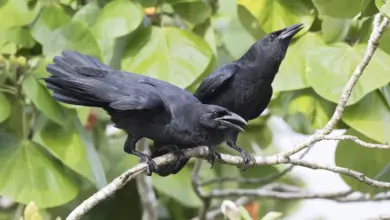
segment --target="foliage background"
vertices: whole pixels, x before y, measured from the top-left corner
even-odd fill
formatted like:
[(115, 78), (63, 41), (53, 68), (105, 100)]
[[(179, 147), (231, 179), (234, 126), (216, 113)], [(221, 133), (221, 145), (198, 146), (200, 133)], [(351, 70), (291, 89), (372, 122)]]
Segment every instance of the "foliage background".
[[(76, 50), (82, 53), (94, 56), (111, 67), (159, 78), (194, 92), (202, 79), (214, 69), (241, 56), (255, 41), (270, 32), (300, 22), (306, 27), (295, 36), (273, 85), (275, 92), (266, 114), (252, 122), (239, 138), (239, 145), (254, 153), (258, 146), (264, 156), (278, 152), (271, 139), (275, 136), (268, 127), (269, 116), (282, 117), (296, 132), (308, 134), (321, 127), (330, 119), (344, 86), (363, 55), (372, 27), (373, 15), (378, 12), (377, 4), (383, 8), (390, 8), (380, 0), (356, 0), (352, 3), (347, 0), (208, 0), (112, 0), (0, 0), (0, 195), (8, 197), (20, 204), (26, 204), (33, 200), (47, 217), (66, 216), (76, 205), (124, 171), (138, 162), (134, 156), (128, 156), (123, 152), (124, 134), (119, 131), (106, 135), (106, 129), (110, 122), (108, 116), (99, 109), (66, 105), (53, 100), (39, 78), (48, 75), (44, 67), (64, 49)], [(390, 30), (383, 36), (379, 48), (353, 91), (339, 128), (364, 140), (380, 143), (390, 142)], [(166, 178), (153, 175), (153, 184), (158, 197), (160, 219), (187, 219), (196, 215), (201, 203), (192, 190), (190, 182), (192, 162), (180, 174)], [(341, 142), (335, 153), (335, 164), (355, 169), (372, 178), (387, 165), (390, 153), (382, 150), (361, 148), (350, 142)], [(117, 219), (127, 219), (131, 214), (136, 219), (142, 215), (136, 186), (133, 182), (117, 192), (115, 196), (94, 208), (84, 219), (106, 219), (114, 214)], [(227, 176), (260, 177), (277, 172), (284, 166), (256, 167), (242, 173), (230, 166), (217, 164), (213, 170), (203, 169), (201, 175), (205, 177)], [(262, 205), (257, 215), (262, 216), (270, 210), (281, 211), (287, 216), (300, 203), (271, 200), (260, 200), (255, 203)], [(354, 190), (376, 194), (378, 190), (343, 176), (344, 181)], [(21, 209), (19, 204), (0, 212), (0, 219), (8, 219)], [(303, 187), (302, 181), (296, 176), (288, 175), (280, 180)], [(212, 186), (219, 188), (244, 188), (256, 186), (229, 183)], [(219, 151), (236, 154), (224, 146)], [(381, 181), (389, 179), (389, 175), (383, 175)]]

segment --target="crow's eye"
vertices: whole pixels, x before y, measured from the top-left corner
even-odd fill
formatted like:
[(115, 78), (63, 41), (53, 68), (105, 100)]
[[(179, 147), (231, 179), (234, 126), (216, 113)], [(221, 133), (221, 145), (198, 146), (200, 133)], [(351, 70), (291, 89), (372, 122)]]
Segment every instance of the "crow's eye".
[(215, 119), (216, 118), (219, 116), (218, 112), (214, 111), (213, 113), (212, 111), (212, 115)]

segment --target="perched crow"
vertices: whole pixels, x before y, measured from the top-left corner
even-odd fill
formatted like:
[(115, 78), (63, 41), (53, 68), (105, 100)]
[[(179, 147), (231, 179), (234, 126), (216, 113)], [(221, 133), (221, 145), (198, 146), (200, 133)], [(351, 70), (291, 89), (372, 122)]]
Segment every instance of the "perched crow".
[(128, 135), (124, 145), (124, 151), (139, 157), (148, 164), (147, 176), (153, 172), (158, 173), (158, 168), (151, 157), (136, 150), (136, 144), (139, 139), (146, 137), (156, 142), (158, 146), (168, 146), (164, 149), (177, 154), (180, 152), (174, 146), (182, 146), (186, 148), (202, 145), (208, 146), (210, 150), (209, 162), (213, 165), (216, 158), (221, 156), (215, 150), (216, 146), (224, 141), (229, 130), (242, 131), (247, 122), (240, 116), (220, 106), (203, 104), (190, 93), (172, 84), (149, 77), (113, 69), (101, 63), (95, 58), (72, 51), (64, 51), (61, 56), (55, 56), (53, 64), (47, 65), (46, 70), (53, 75), (44, 79), (48, 89), (53, 91), (53, 98), (58, 101), (70, 104), (103, 108), (110, 116), (116, 127), (125, 131)]
[[(215, 104), (226, 108), (238, 114), (248, 121), (257, 118), (265, 109), (270, 101), (273, 91), (271, 85), (285, 56), (290, 42), (293, 36), (302, 29), (303, 24), (296, 24), (286, 28), (272, 32), (263, 38), (254, 43), (243, 56), (236, 61), (224, 65), (212, 73), (204, 79), (194, 95), (204, 104)], [(244, 159), (245, 165), (241, 168), (245, 171), (253, 158), (245, 149), (242, 149), (236, 145), (238, 132), (232, 129), (227, 139), (227, 144), (232, 148), (238, 151)], [(178, 170), (169, 171), (173, 174), (178, 172), (189, 160), (183, 157), (178, 166)], [(152, 159), (165, 153), (161, 151), (152, 153)], [(163, 175), (170, 175), (166, 170)]]

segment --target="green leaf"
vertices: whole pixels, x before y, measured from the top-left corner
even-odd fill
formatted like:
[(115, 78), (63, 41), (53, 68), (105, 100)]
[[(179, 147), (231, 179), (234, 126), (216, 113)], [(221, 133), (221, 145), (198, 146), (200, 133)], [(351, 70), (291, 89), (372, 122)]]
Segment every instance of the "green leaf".
[(10, 117), (11, 113), (11, 105), (7, 98), (4, 94), (0, 92), (0, 123), (4, 121)]
[(212, 10), (211, 6), (207, 3), (203, 1), (197, 1), (193, 2), (189, 2), (174, 4), (173, 7), (175, 13), (188, 22), (192, 25), (196, 25), (200, 24), (204, 22), (210, 17), (212, 13)]
[(84, 22), (89, 26), (93, 26), (96, 22), (100, 15), (102, 10), (101, 9), (95, 1), (93, 1), (83, 6), (80, 10), (76, 11), (76, 12), (72, 18), (73, 21), (79, 21)]
[(140, 30), (134, 38), (129, 43), (122, 61), (121, 68), (123, 70), (145, 75), (169, 82), (183, 88), (185, 88), (190, 85), (205, 71), (212, 59), (212, 52), (206, 43), (202, 38), (187, 31), (171, 27), (162, 28), (154, 27)]
[(289, 47), (287, 51), (286, 56), (283, 61), (275, 78), (273, 85), (274, 91), (285, 91), (296, 90), (306, 88), (310, 85), (307, 83), (305, 74), (307, 70), (307, 63), (308, 55), (313, 49), (326, 45), (322, 38), (318, 34), (312, 33), (308, 33), (303, 36), (295, 40)]
[[(177, 174), (167, 177), (161, 177), (156, 175), (152, 175), (152, 182), (155, 189), (160, 192), (178, 201), (187, 207), (196, 208), (200, 207), (201, 203), (200, 199), (196, 195), (192, 189), (191, 182), (191, 170), (185, 167)], [(203, 167), (203, 169), (207, 169), (207, 167)]]
[(34, 136), (34, 140), (43, 146), (54, 156), (70, 168), (83, 176), (93, 183), (99, 188), (103, 187), (106, 183), (105, 177), (100, 161), (97, 157), (96, 153), (89, 136), (79, 126), (77, 120), (78, 120), (74, 113), (68, 115), (65, 128), (41, 116), (38, 120), (36, 132)]
[(29, 30), (27, 28), (13, 27), (15, 28), (1, 29), (0, 27), (0, 42), (9, 43), (24, 47), (29, 48), (33, 47), (35, 44), (35, 42), (31, 35)]
[(326, 125), (335, 109), (336, 105), (325, 100), (318, 96), (311, 90), (304, 90), (297, 93), (295, 95), (289, 103), (287, 109), (287, 115), (293, 115), (297, 113), (302, 113), (310, 126), (310, 133), (317, 129), (319, 129)]
[[(328, 100), (337, 103), (346, 84), (363, 57), (367, 46), (366, 44), (359, 44), (352, 47), (344, 43), (337, 43), (324, 47), (319, 47), (309, 53), (307, 64), (307, 70), (306, 75), (307, 81), (319, 95)], [(347, 105), (351, 105), (359, 101), (368, 93), (389, 83), (390, 81), (390, 66), (386, 64), (390, 63), (390, 56), (385, 53), (378, 47), (371, 61), (366, 68), (356, 85), (347, 104)]]
[(390, 142), (390, 109), (387, 105), (385, 101), (380, 95), (378, 91), (373, 91), (375, 92), (370, 93), (355, 105), (349, 106), (346, 108), (342, 117), (343, 122), (344, 122), (355, 130), (364, 135), (372, 139), (382, 143), (386, 142)]
[(37, 20), (34, 24), (31, 30), (33, 38), (37, 41), (43, 45), (48, 44), (48, 41), (52, 41), (54, 39), (52, 35), (53, 35), (56, 29), (70, 22), (71, 18), (66, 12), (62, 6), (58, 5), (52, 5), (43, 8)]
[[(368, 177), (373, 178), (388, 164), (390, 156), (390, 151), (381, 149), (369, 148), (363, 147), (353, 142), (349, 141), (339, 141), (336, 149), (335, 156), (335, 161), (336, 165), (349, 168), (363, 173)], [(343, 180), (354, 190), (366, 193), (374, 194), (387, 190), (375, 188), (350, 177), (342, 175)], [(366, 137), (353, 129), (350, 129), (344, 134), (349, 135), (353, 135), (364, 141), (372, 143), (376, 143), (376, 142)], [(390, 181), (389, 179), (381, 181)]]
[[(237, 59), (243, 55), (252, 45), (256, 40), (256, 38), (259, 38), (265, 35), (265, 34), (259, 26), (257, 20), (252, 17), (249, 11), (242, 7), (238, 7), (235, 1), (230, 0), (230, 1), (225, 3), (223, 7), (220, 8), (216, 16), (212, 17), (212, 23), (214, 28), (220, 36), (221, 40), (225, 47), (228, 53), (235, 59)], [(254, 29), (260, 30), (255, 32)], [(253, 26), (253, 28), (249, 27)], [(240, 42), (239, 44), (236, 42)]]
[(75, 198), (78, 192), (77, 188), (64, 174), (63, 170), (44, 150), (39, 144), (25, 140), (22, 141), (17, 139), (9, 133), (1, 133), (0, 138), (0, 194), (7, 196), (18, 202), (26, 204), (33, 200), (39, 208), (44, 208), (62, 205)]
[[(268, 166), (264, 166), (252, 167), (247, 170), (243, 172), (241, 172), (241, 177), (246, 178), (264, 178), (271, 175), (274, 175), (280, 172), (278, 170), (275, 166), (266, 165)], [(247, 188), (251, 189), (260, 187), (260, 184), (256, 183), (250, 183), (252, 184), (246, 183), (240, 183), (240, 187), (238, 188)]]
[(272, 133), (268, 126), (264, 125), (256, 125), (248, 126), (245, 130), (245, 132), (240, 133), (238, 136), (237, 145), (250, 151), (251, 152), (253, 152), (253, 147), (259, 147), (263, 149), (269, 146), (272, 142)]
[(287, 27), (287, 26), (299, 23), (304, 23), (304, 28), (293, 37), (295, 38), (302, 35), (309, 30), (310, 27), (314, 20), (314, 13), (308, 5), (301, 1), (279, 0), (264, 0), (260, 1), (256, 0), (239, 0), (238, 2), (247, 8), (259, 21), (261, 26), (267, 33)]
[(139, 26), (143, 20), (143, 12), (142, 8), (140, 4), (129, 1), (123, 0), (116, 0), (107, 4), (102, 10), (96, 22), (92, 28), (92, 32), (99, 46), (102, 56), (104, 63), (112, 65), (113, 59), (120, 59), (122, 56), (115, 57), (118, 50), (118, 46), (124, 48), (123, 42), (119, 42), (118, 38), (129, 34), (135, 30)]
[(68, 23), (56, 29), (48, 36), (44, 42), (40, 42), (43, 44), (43, 54), (47, 56), (52, 57), (60, 54), (64, 50), (75, 50), (81, 53), (88, 55), (93, 56), (101, 60), (101, 53), (97, 43), (87, 25), (79, 21), (73, 21), (75, 22)]
[(141, 5), (137, 3), (131, 1), (121, 0), (112, 1), (105, 6), (95, 24), (92, 28), (95, 37), (100, 40), (111, 39), (117, 38), (128, 34), (135, 30), (141, 23), (143, 19), (143, 11)]
[(390, 1), (386, 0), (375, 0), (375, 3), (380, 12), (387, 17), (390, 18)]
[(355, 16), (366, 8), (369, 2), (365, 0), (355, 0), (352, 2), (348, 0), (313, 0), (313, 2), (321, 15), (326, 15), (337, 18), (351, 18)]
[(35, 106), (46, 115), (46, 116), (60, 125), (64, 125), (64, 109), (53, 99), (48, 91), (41, 83), (37, 81), (33, 75), (28, 75), (24, 80), (22, 84), (23, 90), (27, 97), (31, 99)]
[(341, 19), (335, 18), (328, 16), (323, 16), (323, 20), (321, 24), (321, 28), (324, 40), (326, 43), (330, 43), (342, 41), (345, 39), (348, 33), (352, 20), (350, 19)]
[(9, 0), (0, 5), (0, 15), (3, 17), (0, 20), (0, 28), (7, 28), (24, 26), (30, 24), (38, 14), (41, 7), (40, 1), (35, 1), (35, 5), (30, 4), (31, 1), (23, 0)]

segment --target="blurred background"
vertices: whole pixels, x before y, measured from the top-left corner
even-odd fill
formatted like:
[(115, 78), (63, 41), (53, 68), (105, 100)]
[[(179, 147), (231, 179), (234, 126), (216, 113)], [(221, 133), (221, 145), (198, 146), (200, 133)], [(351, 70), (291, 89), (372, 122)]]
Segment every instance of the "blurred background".
[[(326, 124), (333, 112), (346, 83), (363, 57), (372, 28), (374, 15), (380, 11), (389, 16), (390, 2), (381, 0), (189, 0), (0, 0), (0, 220), (21, 219), (27, 204), (33, 201), (42, 219), (65, 218), (78, 204), (126, 170), (139, 162), (137, 157), (123, 153), (124, 133), (113, 128), (106, 113), (99, 109), (67, 105), (54, 101), (40, 79), (48, 75), (44, 67), (63, 50), (69, 49), (93, 56), (114, 68), (155, 77), (194, 92), (202, 79), (218, 67), (239, 58), (258, 39), (268, 33), (296, 23), (304, 23), (304, 28), (294, 37), (273, 84), (274, 92), (271, 103), (261, 117), (250, 122), (245, 132), (239, 135), (238, 145), (257, 155), (271, 155), (290, 148), (296, 143)], [(379, 48), (354, 89), (341, 121), (337, 126), (336, 134), (351, 134), (371, 143), (390, 143), (390, 31), (386, 30), (381, 40)], [(381, 214), (390, 214), (390, 202), (339, 203), (321, 200), (283, 200), (259, 198), (244, 206), (253, 219), (259, 219), (271, 210), (283, 213), (282, 219), (363, 219)], [(390, 181), (386, 167), (390, 160), (390, 151), (363, 148), (352, 142), (325, 141), (315, 145), (305, 158), (311, 161), (338, 165), (359, 171), (372, 178), (382, 171), (381, 181)], [(191, 187), (191, 174), (194, 163), (194, 159), (178, 174), (164, 178), (154, 175), (150, 178), (158, 201), (158, 219), (190, 219), (196, 215), (202, 203)], [(336, 174), (302, 168), (295, 169), (274, 182), (285, 183), (315, 192), (333, 192), (351, 189), (372, 195), (385, 191)], [(85, 220), (126, 219), (141, 219), (142, 209), (136, 181), (132, 181), (110, 198), (96, 206), (81, 219)], [(251, 178), (259, 178), (283, 171), (288, 165), (254, 167), (242, 173), (238, 168), (217, 163), (213, 170), (204, 164), (200, 174), (204, 179), (223, 176)], [(232, 181), (204, 186), (204, 190), (219, 189), (258, 188), (260, 184), (245, 184)], [(217, 151), (237, 155), (225, 146), (220, 146)], [(218, 207), (222, 200), (216, 199), (213, 204)]]

